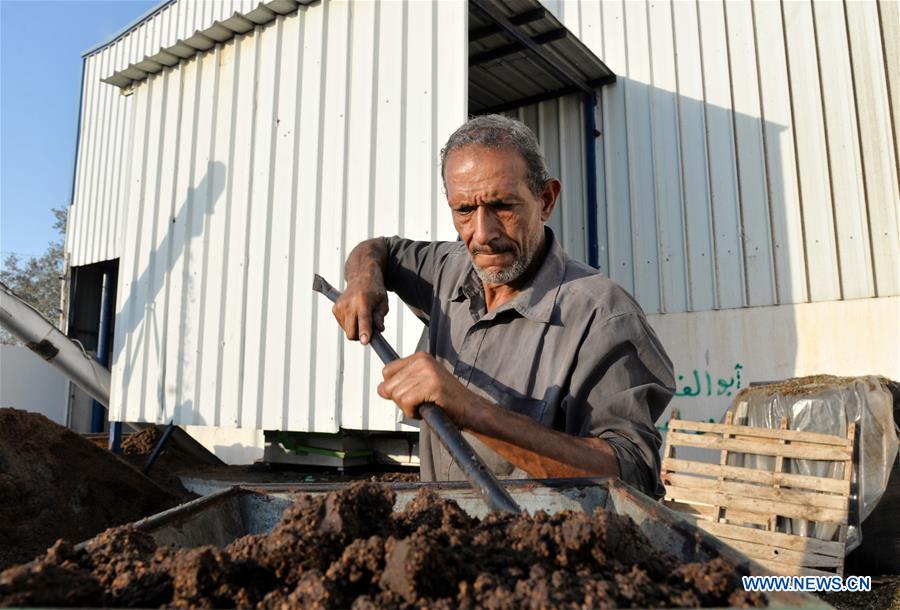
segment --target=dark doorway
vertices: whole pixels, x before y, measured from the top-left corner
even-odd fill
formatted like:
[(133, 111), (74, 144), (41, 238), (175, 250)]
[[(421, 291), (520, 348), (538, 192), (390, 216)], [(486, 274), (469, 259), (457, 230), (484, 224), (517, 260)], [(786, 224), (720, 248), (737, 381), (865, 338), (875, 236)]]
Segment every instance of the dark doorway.
[[(71, 268), (67, 335), (80, 343), (86, 351), (105, 367), (110, 367), (115, 325), (116, 298), (118, 271), (118, 259), (79, 267)], [(82, 425), (94, 433), (101, 433), (105, 431), (108, 418), (106, 410), (100, 403), (92, 400), (90, 406), (85, 409), (70, 408), (70, 415), (75, 411), (88, 411), (89, 424), (86, 422)], [(71, 399), (78, 403), (77, 392)]]
[[(118, 259), (84, 266), (71, 268), (67, 336), (80, 342), (86, 351), (96, 355), (99, 343), (99, 334), (104, 274), (110, 287), (110, 322), (108, 326), (107, 345), (112, 346), (113, 337), (118, 269)], [(102, 363), (108, 367), (110, 361)]]

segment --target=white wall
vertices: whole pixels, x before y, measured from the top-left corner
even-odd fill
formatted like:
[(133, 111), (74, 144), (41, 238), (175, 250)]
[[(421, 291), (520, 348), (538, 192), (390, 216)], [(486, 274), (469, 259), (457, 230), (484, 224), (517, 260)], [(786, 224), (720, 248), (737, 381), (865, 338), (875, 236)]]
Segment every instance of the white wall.
[(587, 222), (587, 192), (584, 102), (582, 94), (574, 94), (516, 109), (505, 114), (523, 122), (534, 131), (543, 149), (549, 173), (560, 178), (563, 186), (557, 206), (548, 223), (567, 252), (577, 259), (588, 263)]
[(58, 371), (24, 346), (0, 345), (0, 408), (10, 407), (42, 414), (60, 425), (66, 425), (66, 409), (68, 398), (68, 380)]
[[(438, 150), (453, 129), (466, 119), (466, 2), (380, 2), (331, 0), (300, 9), (134, 84), (130, 170), (121, 242), (110, 416), (123, 421), (174, 421), (187, 425), (335, 432), (340, 428), (398, 430), (395, 408), (375, 394), (381, 371), (370, 350), (345, 342), (326, 299), (310, 291), (314, 271), (341, 287), (343, 262), (353, 245), (370, 236), (400, 234), (419, 239), (451, 239), (455, 237), (440, 187)], [(402, 353), (412, 353), (422, 325), (393, 300), (386, 338)]]
[(754, 0), (705, 1), (635, 0), (623, 1), (570, 0), (545, 3), (617, 76), (617, 81), (600, 92), (597, 153), (598, 167), (600, 268), (634, 294), (648, 313), (672, 313), (900, 295), (900, 198), (898, 157), (900, 96), (900, 21), (897, 1), (829, 2)]
[(672, 408), (678, 408), (683, 419), (720, 420), (739, 389), (759, 381), (778, 381), (793, 377), (821, 374), (844, 376), (879, 375), (900, 380), (900, 297), (765, 307), (683, 314), (649, 315), (649, 319), (676, 366), (677, 395), (657, 424), (664, 425)]
[(263, 457), (265, 446), (264, 432), (260, 430), (205, 426), (184, 426), (184, 430), (211, 452), (226, 463), (238, 465), (251, 464)]
[[(121, 256), (112, 401), (116, 419), (218, 426), (333, 431), (339, 427), (395, 430), (395, 410), (373, 392), (379, 366), (366, 349), (343, 342), (326, 304), (307, 289), (314, 270), (335, 282), (349, 248), (368, 235), (398, 233), (429, 240), (454, 238), (437, 177), (437, 149), (466, 113), (466, 2), (329, 1), (315, 4), (154, 75), (125, 98), (99, 78), (250, 4), (242, 0), (213, 15), (206, 4), (180, 0), (119, 41), (88, 58), (76, 192), (67, 241), (73, 265)], [(833, 343), (830, 335), (808, 325), (806, 303), (848, 303), (861, 323), (876, 319), (900, 292), (900, 223), (898, 209), (897, 115), (900, 41), (896, 2), (602, 2), (572, 0), (550, 6), (620, 78), (600, 93), (597, 138), (600, 268), (630, 291), (673, 332), (664, 339), (680, 371), (705, 371), (698, 355), (710, 349), (732, 367), (759, 353), (757, 316), (773, 316), (798, 347), (777, 352), (785, 361), (772, 376), (878, 368), (881, 360), (836, 349), (830, 361), (808, 359)], [(580, 100), (571, 97), (520, 110), (519, 116), (537, 127), (569, 195), (554, 222), (574, 256), (586, 252), (585, 212), (573, 205), (586, 191), (579, 131), (584, 129)], [(413, 350), (420, 326), (393, 301), (388, 337), (402, 354)], [(694, 346), (708, 320), (729, 319), (716, 333)], [(716, 400), (697, 412), (721, 411)]]
[[(163, 7), (110, 42), (88, 53), (84, 58), (75, 181), (72, 205), (69, 212), (66, 250), (72, 267), (118, 258), (122, 252), (123, 210), (129, 198), (130, 171), (132, 150), (130, 139), (133, 131), (132, 97), (101, 80), (134, 64), (144, 66), (144, 60), (212, 25), (216, 21), (226, 20), (236, 13), (246, 14), (259, 9), (260, 2), (256, 0), (182, 0)], [(269, 0), (268, 5), (285, 4), (289, 7), (293, 4)], [(168, 61), (177, 61), (177, 56), (170, 56)]]

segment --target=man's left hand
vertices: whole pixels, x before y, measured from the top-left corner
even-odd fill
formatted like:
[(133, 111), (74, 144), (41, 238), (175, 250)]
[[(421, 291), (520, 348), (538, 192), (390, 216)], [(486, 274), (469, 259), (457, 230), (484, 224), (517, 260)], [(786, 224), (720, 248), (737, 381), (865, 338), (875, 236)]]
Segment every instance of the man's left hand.
[(466, 405), (477, 396), (463, 386), (458, 380), (429, 354), (422, 352), (418, 352), (410, 356), (394, 361), (385, 366), (383, 370), (384, 381), (378, 385), (378, 392), (381, 397), (394, 401), (407, 417), (419, 418), (417, 406), (429, 402), (441, 407), (460, 427), (464, 425)]

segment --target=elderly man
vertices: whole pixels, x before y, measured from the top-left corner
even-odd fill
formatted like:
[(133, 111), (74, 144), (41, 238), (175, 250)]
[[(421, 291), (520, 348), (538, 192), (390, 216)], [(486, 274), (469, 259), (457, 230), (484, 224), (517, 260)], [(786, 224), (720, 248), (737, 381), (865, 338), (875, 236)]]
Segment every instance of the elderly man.
[[(591, 267), (569, 258), (546, 223), (555, 208), (561, 188), (559, 180), (549, 177), (536, 137), (524, 124), (496, 114), (471, 119), (451, 136), (442, 152), (442, 174), (453, 221), (461, 242), (417, 242), (397, 237), (377, 238), (360, 243), (350, 254), (345, 266), (346, 290), (332, 310), (349, 339), (368, 343), (373, 332), (381, 331), (388, 308), (386, 289), (394, 292), (428, 325), (429, 353), (419, 352), (385, 366), (378, 392), (412, 418), (419, 403), (432, 402), (443, 408), (498, 477), (617, 476), (648, 494), (660, 497), (659, 435), (654, 424), (675, 392), (671, 363), (638, 304), (623, 289)], [(463, 473), (423, 423), (420, 458), (423, 480), (462, 480)]]

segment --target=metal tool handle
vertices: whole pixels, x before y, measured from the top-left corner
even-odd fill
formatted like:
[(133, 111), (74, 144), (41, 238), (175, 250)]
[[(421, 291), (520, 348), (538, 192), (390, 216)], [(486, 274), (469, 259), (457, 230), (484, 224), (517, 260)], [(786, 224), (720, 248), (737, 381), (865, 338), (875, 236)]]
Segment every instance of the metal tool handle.
[[(422, 418), (433, 430), (440, 441), (463, 471), (468, 481), (492, 510), (504, 512), (522, 512), (520, 508), (463, 436), (460, 431), (441, 408), (432, 403), (424, 403), (417, 408)], [(399, 359), (399, 355), (378, 332), (374, 331), (369, 343), (384, 364)], [(342, 295), (318, 274), (314, 275), (313, 290), (321, 293), (334, 303)]]

